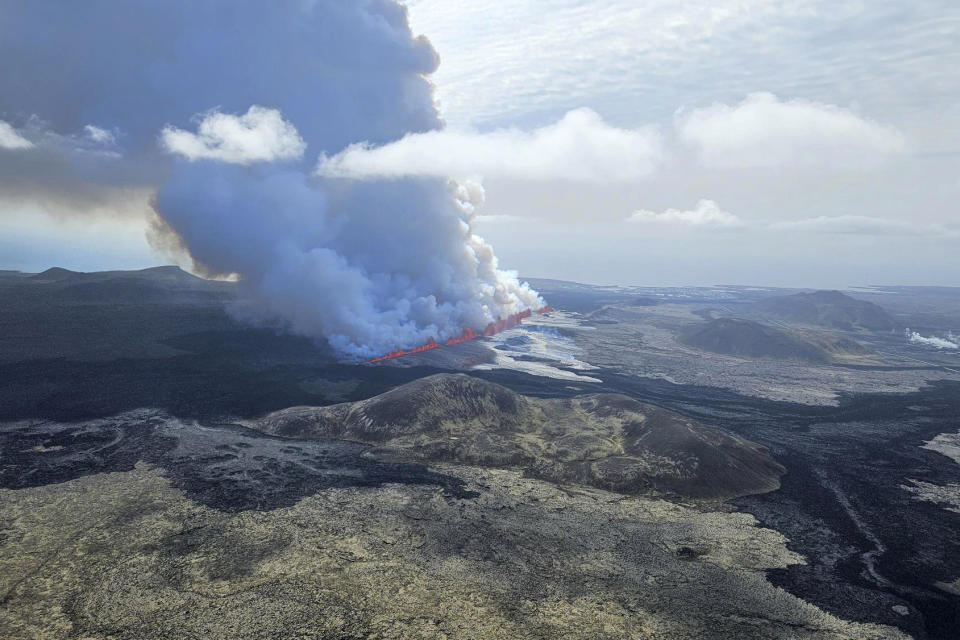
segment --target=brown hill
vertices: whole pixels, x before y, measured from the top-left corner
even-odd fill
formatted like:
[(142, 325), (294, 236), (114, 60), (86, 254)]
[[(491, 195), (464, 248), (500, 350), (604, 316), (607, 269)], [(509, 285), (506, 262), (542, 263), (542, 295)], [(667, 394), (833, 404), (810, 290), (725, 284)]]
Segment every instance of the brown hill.
[(457, 462), (481, 466), (521, 468), (529, 475), (559, 482), (575, 482), (626, 493), (657, 492), (695, 498), (720, 499), (775, 490), (784, 470), (763, 447), (723, 431), (702, 425), (681, 415), (616, 394), (595, 394), (566, 399), (539, 399), (520, 395), (502, 386), (466, 375), (440, 374), (424, 378), (363, 401), (323, 407), (293, 407), (244, 423), (249, 427), (280, 436), (348, 439), (377, 445), (377, 453), (403, 460)]

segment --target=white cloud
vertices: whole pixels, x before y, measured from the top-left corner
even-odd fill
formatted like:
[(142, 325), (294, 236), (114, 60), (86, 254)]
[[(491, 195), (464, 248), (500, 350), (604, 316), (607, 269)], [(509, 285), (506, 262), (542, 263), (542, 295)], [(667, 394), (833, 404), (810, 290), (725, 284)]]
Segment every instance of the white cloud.
[(706, 108), (678, 112), (675, 124), (680, 141), (694, 149), (703, 164), (711, 168), (788, 167), (859, 167), (901, 152), (905, 146), (905, 138), (895, 129), (862, 118), (853, 112), (836, 106), (801, 100), (782, 101), (770, 93), (752, 93), (738, 105), (715, 104)]
[(28, 149), (34, 147), (33, 143), (19, 134), (15, 128), (7, 122), (0, 120), (0, 149), (17, 150)]
[(959, 47), (960, 5), (954, 0), (839, 2), (827, 0), (508, 0), (476, 0), (468, 3), (445, 0), (407, 0), (414, 32), (426, 34), (443, 57), (434, 79), (446, 120), (451, 123), (494, 126), (556, 114), (576, 105), (588, 105), (618, 123), (649, 122), (669, 118), (679, 104), (705, 104), (762, 89), (781, 95), (799, 96), (827, 103), (861, 105), (866, 112), (894, 120), (918, 106), (929, 109), (937, 125), (955, 122), (940, 106), (954, 103), (957, 86), (956, 66)]
[(244, 115), (224, 114), (215, 110), (207, 113), (200, 119), (197, 134), (167, 125), (161, 133), (161, 144), (168, 152), (181, 155), (190, 160), (212, 159), (229, 163), (242, 164), (294, 159), (301, 157), (306, 146), (295, 127), (283, 118), (280, 110), (254, 105)]
[(561, 180), (602, 184), (631, 183), (648, 176), (666, 164), (669, 155), (681, 160), (683, 147), (692, 150), (707, 170), (770, 167), (798, 170), (814, 168), (866, 168), (905, 150), (905, 138), (896, 130), (862, 118), (851, 111), (836, 106), (799, 100), (782, 101), (770, 93), (753, 93), (733, 107), (723, 104), (677, 113), (674, 122), (676, 138), (668, 149), (654, 126), (627, 129), (612, 126), (590, 108), (571, 110), (556, 123), (529, 131), (501, 129), (483, 133), (457, 128), (412, 134), (378, 148), (358, 142), (332, 157), (321, 156), (317, 170), (320, 175), (351, 178), (412, 176), (417, 175), (538, 180)]
[(84, 127), (84, 132), (88, 139), (97, 144), (112, 145), (116, 143), (116, 137), (114, 133), (108, 130), (89, 124)]
[(663, 155), (659, 136), (653, 128), (625, 129), (612, 127), (591, 109), (577, 109), (569, 112), (556, 123), (527, 132), (511, 129), (482, 133), (450, 129), (409, 135), (379, 148), (356, 143), (333, 157), (321, 156), (317, 171), (320, 175), (342, 177), (396, 177), (416, 175), (470, 177), (485, 177), (536, 180), (564, 180), (603, 183), (635, 181), (651, 174), (661, 161)]
[[(92, 125), (86, 125), (81, 132), (61, 133), (51, 128), (50, 124), (38, 116), (33, 115), (17, 130), (7, 122), (0, 120), (0, 149), (20, 150), (25, 149), (36, 149), (51, 153), (85, 153), (94, 154), (104, 157), (119, 157), (118, 153), (102, 148), (115, 146), (117, 141), (114, 132)], [(44, 167), (43, 171), (45, 181), (51, 177), (51, 167)]]
[[(718, 44), (730, 44), (752, 52), (757, 37), (764, 39), (763, 19), (779, 13), (777, 4), (766, 0), (645, 0), (477, 0), (467, 3), (444, 0), (408, 0), (413, 29), (428, 36), (442, 55), (442, 62), (435, 77), (443, 113), (449, 122), (495, 124), (531, 114), (553, 114), (581, 103), (599, 107), (609, 114), (620, 105), (633, 111), (641, 100), (643, 109), (664, 101), (664, 89), (670, 93), (678, 72), (710, 65)], [(671, 95), (665, 101), (675, 106), (678, 102)]]
[(769, 225), (770, 229), (780, 231), (792, 231), (819, 234), (882, 235), (913, 236), (960, 237), (960, 230), (955, 230), (939, 225), (931, 225), (915, 224), (907, 221), (856, 215), (843, 215), (841, 216), (819, 216), (799, 220), (776, 223)]
[(648, 210), (638, 210), (628, 217), (627, 221), (631, 223), (677, 225), (691, 227), (733, 229), (742, 228), (746, 226), (740, 218), (733, 214), (722, 210), (716, 202), (706, 199), (700, 199), (692, 210), (685, 210), (669, 209), (659, 213)]

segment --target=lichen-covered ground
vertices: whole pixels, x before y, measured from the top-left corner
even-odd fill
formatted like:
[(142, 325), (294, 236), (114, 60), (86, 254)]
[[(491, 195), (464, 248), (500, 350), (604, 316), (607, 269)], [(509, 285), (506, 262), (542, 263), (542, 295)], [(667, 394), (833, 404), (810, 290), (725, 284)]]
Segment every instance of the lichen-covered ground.
[(474, 638), (495, 639), (546, 638), (904, 638), (892, 628), (844, 622), (766, 582), (763, 570), (804, 561), (785, 547), (785, 538), (742, 513), (712, 512), (662, 501), (528, 479), (512, 471), (443, 466), (437, 470), (459, 477), (479, 496), (460, 499), (433, 485), (330, 488), (273, 511), (223, 512), (198, 504), (170, 485), (159, 469), (140, 462), (132, 471), (92, 474), (62, 483), (0, 492), (0, 638), (19, 638), (266, 638)]

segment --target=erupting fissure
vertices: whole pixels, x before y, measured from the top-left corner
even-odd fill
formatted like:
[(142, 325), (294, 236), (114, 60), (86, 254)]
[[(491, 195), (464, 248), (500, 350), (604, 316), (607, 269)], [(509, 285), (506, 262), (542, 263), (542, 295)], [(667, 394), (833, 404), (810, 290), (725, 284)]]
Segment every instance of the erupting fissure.
[(452, 337), (443, 342), (437, 342), (431, 337), (425, 344), (408, 349), (399, 349), (366, 361), (365, 364), (374, 363), (426, 351), (444, 346), (450, 346), (486, 336), (492, 336), (501, 332), (519, 325), (523, 319), (527, 318), (534, 314), (544, 314), (549, 312), (553, 309), (549, 305), (535, 310), (527, 310), (511, 315), (506, 318), (489, 323), (481, 333), (468, 327), (463, 330), (459, 336)]

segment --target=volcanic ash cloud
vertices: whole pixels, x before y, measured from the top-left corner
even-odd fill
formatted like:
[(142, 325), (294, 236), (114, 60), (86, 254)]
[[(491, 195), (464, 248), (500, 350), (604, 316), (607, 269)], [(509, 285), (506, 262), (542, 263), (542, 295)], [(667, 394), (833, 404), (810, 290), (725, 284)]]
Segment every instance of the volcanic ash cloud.
[[(104, 189), (154, 188), (154, 206), (164, 230), (174, 234), (201, 270), (211, 274), (237, 274), (256, 303), (256, 320), (279, 323), (292, 332), (325, 339), (344, 356), (359, 359), (458, 335), (466, 327), (482, 328), (492, 321), (544, 304), (537, 294), (498, 266), (493, 250), (471, 231), (471, 218), (483, 195), (477, 185), (452, 184), (442, 178), (354, 179), (316, 176), (311, 170), (319, 157), (335, 155), (352, 144), (384, 145), (408, 135), (441, 129), (428, 78), (439, 57), (425, 38), (411, 36), (405, 9), (391, 0), (238, 3), (226, 0), (138, 0), (123, 4), (97, 0), (87, 3), (16, 3), (2, 12), (10, 36), (0, 43), (0, 55), (24, 62), (0, 69), (0, 114), (23, 114), (57, 135), (2, 150), (1, 154), (35, 154), (40, 190), (53, 181), (92, 184)], [(110, 153), (79, 155), (70, 142), (91, 129), (109, 133)], [(40, 89), (29, 78), (44, 78)]]

